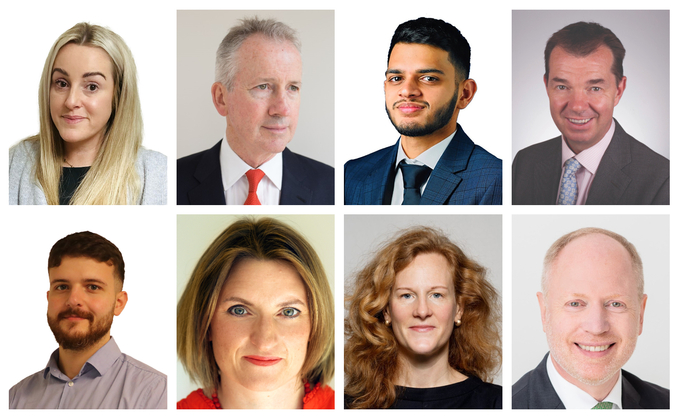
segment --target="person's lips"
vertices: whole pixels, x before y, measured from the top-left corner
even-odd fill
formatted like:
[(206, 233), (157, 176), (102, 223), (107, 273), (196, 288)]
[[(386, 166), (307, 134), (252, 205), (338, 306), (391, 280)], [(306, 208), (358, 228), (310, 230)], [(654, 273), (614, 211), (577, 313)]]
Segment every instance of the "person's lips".
[(416, 332), (423, 333), (425, 333), (431, 331), (436, 328), (434, 326), (424, 325), (420, 325), (416, 326), (411, 326), (410, 329)]
[(77, 124), (85, 120), (86, 120), (86, 118), (81, 116), (71, 115), (63, 115), (62, 118), (68, 125)]
[(612, 349), (610, 348), (614, 347), (615, 343), (580, 343), (576, 342), (575, 344), (579, 352), (586, 356), (590, 358), (596, 358), (603, 357), (609, 354)]
[(402, 102), (394, 104), (394, 107), (403, 113), (407, 114), (411, 114), (419, 111), (426, 108), (426, 104), (423, 104), (415, 102)]
[(265, 356), (250, 355), (243, 358), (254, 365), (268, 367), (266, 366), (272, 366), (276, 364), (282, 360), (282, 358)]

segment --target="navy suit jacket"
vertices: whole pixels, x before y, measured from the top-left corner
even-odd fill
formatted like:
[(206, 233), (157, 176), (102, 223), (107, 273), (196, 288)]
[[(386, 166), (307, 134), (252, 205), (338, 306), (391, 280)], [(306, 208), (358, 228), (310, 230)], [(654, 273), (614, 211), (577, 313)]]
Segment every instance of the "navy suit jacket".
[[(652, 204), (669, 205), (669, 160), (655, 152), (626, 133), (618, 122), (614, 120), (616, 125), (613, 137), (603, 156), (591, 185), (585, 205), (645, 205)], [(512, 203), (516, 205), (555, 205), (561, 177), (562, 168), (561, 155), (561, 136), (553, 139), (530, 146), (518, 152), (513, 163), (513, 174)]]
[[(547, 372), (548, 355), (546, 355), (538, 366), (533, 370), (527, 373), (512, 386), (512, 409), (565, 409), (564, 405), (558, 396), (552, 385)], [(669, 390), (651, 383), (642, 380), (627, 371), (622, 370), (622, 409), (669, 409)]]
[[(334, 205), (334, 169), (327, 165), (292, 152), (286, 147), (282, 153), (283, 165), (282, 187), (280, 197), (280, 205)], [(222, 181), (220, 158), (220, 149), (222, 140), (210, 149), (178, 159), (177, 164), (177, 205), (225, 205), (224, 187)]]
[[(501, 205), (502, 201), (502, 161), (473, 143), (458, 124), (456, 133), (451, 142), (442, 155), (430, 176), (419, 205), (456, 205), (489, 204)], [(358, 159), (348, 161), (345, 165), (345, 205), (389, 205), (392, 198), (398, 148), (398, 142), (393, 146), (382, 149)]]

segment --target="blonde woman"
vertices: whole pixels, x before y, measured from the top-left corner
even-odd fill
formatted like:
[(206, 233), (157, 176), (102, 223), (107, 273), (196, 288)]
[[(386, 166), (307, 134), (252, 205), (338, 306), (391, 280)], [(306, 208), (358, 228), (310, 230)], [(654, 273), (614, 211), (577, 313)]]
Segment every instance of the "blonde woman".
[(165, 204), (167, 187), (167, 158), (162, 154), (142, 148), (142, 120), (137, 84), (136, 67), (131, 52), (121, 37), (108, 29), (80, 22), (60, 36), (51, 49), (44, 66), (39, 90), (40, 130), (38, 135), (25, 139), (10, 149), (9, 162), (9, 192), (10, 204), (48, 204), (52, 205), (107, 204)]

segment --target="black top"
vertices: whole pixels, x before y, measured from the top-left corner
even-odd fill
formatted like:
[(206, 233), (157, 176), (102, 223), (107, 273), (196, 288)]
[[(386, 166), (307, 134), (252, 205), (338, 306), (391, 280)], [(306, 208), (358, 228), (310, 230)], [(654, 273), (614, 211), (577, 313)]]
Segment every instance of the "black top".
[(75, 191), (83, 179), (90, 168), (91, 167), (64, 167), (62, 170), (62, 175), (60, 180), (59, 193), (59, 201), (60, 205), (69, 205), (71, 199)]
[[(470, 376), (465, 381), (441, 387), (425, 388), (396, 387), (397, 398), (391, 408), (398, 409), (502, 409), (502, 386), (483, 382), (478, 377)], [(351, 401), (350, 397), (345, 394), (345, 410)]]

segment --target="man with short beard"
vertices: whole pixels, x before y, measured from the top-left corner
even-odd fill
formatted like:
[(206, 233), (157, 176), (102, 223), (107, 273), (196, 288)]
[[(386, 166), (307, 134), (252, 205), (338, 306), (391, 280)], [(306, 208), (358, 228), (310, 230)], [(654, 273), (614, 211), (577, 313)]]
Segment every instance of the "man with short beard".
[(388, 66), (384, 83), (386, 111), (393, 125), (401, 135), (396, 144), (345, 164), (345, 205), (439, 205), (502, 204), (502, 161), (479, 146), (474, 144), (457, 123), (459, 111), (467, 107), (472, 100), (477, 89), (476, 81), (469, 78), (470, 60), (470, 46), (458, 29), (443, 20), (421, 18), (400, 24), (392, 38), (388, 56)]
[(115, 245), (101, 236), (90, 232), (79, 232), (62, 238), (51, 249), (48, 261), (50, 287), (47, 293), (48, 306), (47, 321), (60, 347), (51, 356), (46, 368), (26, 378), (10, 389), (8, 406), (13, 409), (32, 408), (62, 409), (85, 408), (113, 409), (120, 408), (167, 408), (167, 379), (165, 375), (142, 363), (122, 353), (110, 333), (113, 318), (122, 312), (127, 302), (127, 293), (122, 290), (124, 279), (124, 263), (122, 255)]
[(642, 333), (647, 296), (644, 292), (643, 265), (636, 248), (622, 236), (607, 230), (596, 228), (584, 228), (562, 236), (550, 248), (545, 256), (542, 277), (542, 291), (537, 293), (543, 325), (550, 351), (536, 368), (523, 376), (512, 387), (512, 404), (514, 409), (669, 409), (669, 390), (645, 381), (622, 369), (634, 352), (638, 336)]

